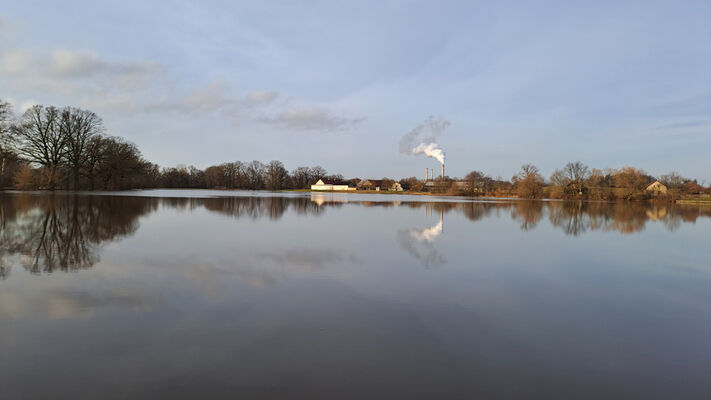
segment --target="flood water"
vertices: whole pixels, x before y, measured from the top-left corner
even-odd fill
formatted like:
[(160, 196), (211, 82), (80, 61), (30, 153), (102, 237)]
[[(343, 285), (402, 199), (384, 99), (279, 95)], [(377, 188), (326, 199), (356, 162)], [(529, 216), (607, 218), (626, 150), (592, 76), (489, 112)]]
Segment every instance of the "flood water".
[(198, 191), (150, 191), (96, 195), (0, 194), (0, 399), (367, 399), (711, 399), (711, 206), (458, 200), (425, 197), (343, 194), (259, 194)]

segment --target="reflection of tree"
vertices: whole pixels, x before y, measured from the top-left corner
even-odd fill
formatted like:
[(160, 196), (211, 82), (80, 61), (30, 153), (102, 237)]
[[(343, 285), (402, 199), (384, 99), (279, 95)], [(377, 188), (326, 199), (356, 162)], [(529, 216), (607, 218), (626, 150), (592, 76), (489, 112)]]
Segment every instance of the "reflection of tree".
[(314, 215), (319, 214), (324, 211), (319, 205), (313, 202), (309, 198), (299, 197), (244, 197), (220, 197), (205, 199), (195, 199), (201, 202), (208, 210), (231, 216), (238, 218), (247, 217), (253, 219), (258, 219), (266, 217), (272, 220), (279, 220), (286, 212), (290, 208), (300, 215)]
[(138, 227), (137, 218), (156, 208), (156, 199), (144, 198), (97, 196), (69, 196), (57, 195), (41, 196), (19, 195), (0, 199), (3, 220), (0, 235), (0, 247), (2, 267), (0, 271), (1, 278), (7, 276), (14, 260), (32, 273), (51, 273), (57, 271), (72, 271), (90, 268), (98, 261), (98, 248), (105, 242), (133, 234)]
[(579, 201), (575, 202), (557, 203), (549, 203), (549, 217), (551, 224), (564, 230), (566, 234), (576, 236), (585, 233), (593, 220), (587, 217), (587, 215), (584, 211), (584, 203)]
[[(678, 229), (682, 223), (694, 222), (701, 217), (711, 217), (711, 207), (700, 205), (685, 205), (625, 202), (614, 203), (590, 202), (488, 201), (378, 201), (375, 196), (372, 201), (349, 201), (347, 197), (309, 196), (251, 196), (200, 198), (160, 198), (112, 196), (42, 195), (17, 194), (0, 196), (0, 279), (7, 277), (13, 265), (22, 265), (33, 273), (88, 269), (98, 261), (98, 250), (103, 243), (133, 234), (138, 225), (138, 217), (157, 209), (158, 205), (167, 208), (191, 210), (203, 207), (211, 211), (239, 218), (278, 220), (290, 210), (298, 215), (319, 215), (334, 207), (368, 207), (424, 209), (425, 214), (459, 212), (472, 222), (507, 211), (512, 218), (520, 222), (523, 230), (533, 229), (547, 211), (551, 225), (562, 230), (568, 235), (576, 236), (591, 231), (612, 231), (624, 233), (642, 232), (649, 221), (659, 221), (668, 230)], [(434, 241), (422, 239), (436, 237), (442, 229), (436, 226), (420, 231), (409, 229), (398, 232), (399, 245), (428, 266), (443, 265), (446, 259), (432, 246)]]
[(537, 201), (519, 201), (515, 203), (515, 207), (511, 214), (512, 218), (521, 222), (521, 230), (530, 230), (534, 228), (543, 216), (543, 202)]

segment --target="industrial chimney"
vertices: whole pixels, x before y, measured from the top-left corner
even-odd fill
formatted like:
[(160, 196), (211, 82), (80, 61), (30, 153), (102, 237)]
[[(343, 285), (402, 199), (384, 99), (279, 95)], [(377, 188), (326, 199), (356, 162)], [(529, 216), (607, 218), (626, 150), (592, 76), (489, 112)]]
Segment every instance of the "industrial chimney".
[(426, 168), (426, 176), (425, 180), (426, 182), (429, 178), (429, 168)]
[(445, 168), (444, 163), (442, 163), (441, 168), (441, 179), (444, 180), (445, 174)]

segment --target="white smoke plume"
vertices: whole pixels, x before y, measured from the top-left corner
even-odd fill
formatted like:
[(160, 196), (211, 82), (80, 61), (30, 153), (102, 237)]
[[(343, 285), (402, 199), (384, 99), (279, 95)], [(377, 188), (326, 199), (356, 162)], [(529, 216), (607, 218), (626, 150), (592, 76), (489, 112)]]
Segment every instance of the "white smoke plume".
[(438, 136), (444, 132), (451, 123), (441, 116), (435, 117), (430, 115), (423, 123), (419, 125), (403, 137), (400, 141), (400, 152), (415, 155), (424, 154), (428, 157), (437, 159), (442, 164), (444, 164), (445, 153), (439, 146), (436, 141)]

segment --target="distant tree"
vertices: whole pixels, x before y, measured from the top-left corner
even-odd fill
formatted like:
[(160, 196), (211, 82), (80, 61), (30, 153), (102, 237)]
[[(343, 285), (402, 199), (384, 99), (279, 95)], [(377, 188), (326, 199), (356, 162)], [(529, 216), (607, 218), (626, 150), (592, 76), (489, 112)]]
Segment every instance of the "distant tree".
[(644, 190), (650, 181), (650, 177), (643, 170), (632, 167), (625, 167), (614, 173), (613, 178), (616, 191), (620, 198), (626, 200), (630, 200), (647, 197)]
[(137, 187), (137, 183), (144, 170), (146, 163), (136, 145), (121, 138), (115, 137), (108, 137), (103, 139), (103, 143), (101, 161), (97, 168), (97, 174), (102, 188), (106, 190), (121, 190)]
[(589, 176), (589, 168), (585, 165), (579, 161), (567, 163), (563, 170), (564, 173), (569, 182), (574, 188), (578, 195), (582, 195), (585, 187), (585, 183)]
[(312, 184), (316, 182), (320, 179), (326, 178), (327, 172), (323, 167), (319, 166), (315, 166), (315, 167), (310, 168), (310, 177), (309, 184)]
[(414, 177), (404, 178), (399, 181), (399, 182), (405, 191), (422, 191), (422, 190), (424, 186), (423, 182), (422, 182), (415, 177), (413, 176)]
[(196, 167), (192, 165), (188, 167), (189, 181), (188, 188), (206, 188), (205, 179), (205, 175), (203, 171)]
[(665, 185), (669, 189), (676, 190), (680, 190), (686, 183), (690, 181), (690, 180), (683, 177), (676, 172), (672, 171), (670, 173), (663, 175), (658, 180)]
[(13, 138), (11, 134), (11, 126), (13, 115), (11, 104), (0, 99), (0, 187), (7, 187), (13, 176), (19, 166), (17, 157), (13, 150)]
[(382, 179), (382, 189), (385, 190), (390, 190), (393, 186), (395, 184), (395, 180), (385, 177), (383, 178)]
[(704, 190), (703, 186), (699, 185), (696, 180), (687, 180), (687, 182), (682, 186), (681, 190), (683, 194), (688, 195), (696, 195), (700, 194), (704, 192)]
[(543, 193), (543, 188), (544, 180), (539, 171), (538, 168), (531, 164), (524, 164), (521, 168), (519, 174), (515, 175), (512, 179), (517, 195), (521, 198), (535, 199), (541, 197)]
[(286, 188), (289, 177), (288, 172), (281, 161), (273, 160), (266, 166), (265, 171), (265, 180), (266, 188), (270, 190), (281, 190)]
[(614, 184), (611, 172), (597, 169), (592, 169), (587, 182), (588, 186), (588, 198), (595, 200), (615, 200), (613, 189)]
[(480, 171), (472, 171), (466, 175), (464, 179), (467, 183), (467, 188), (471, 195), (482, 195), (490, 191), (493, 184), (493, 180), (482, 172)]
[(225, 170), (225, 164), (217, 166), (211, 166), (204, 170), (205, 180), (206, 188), (227, 187), (227, 180)]
[(248, 164), (246, 168), (246, 173), (248, 180), (249, 189), (256, 190), (263, 189), (264, 185), (264, 166), (260, 161), (254, 160)]
[(311, 173), (309, 167), (298, 167), (292, 171), (291, 175), (293, 187), (296, 189), (305, 189), (310, 187), (311, 183)]
[(13, 114), (12, 112), (12, 108), (11, 104), (7, 102), (0, 99), (0, 135), (5, 135), (9, 133), (10, 123)]
[(556, 169), (551, 176), (550, 179), (551, 184), (557, 187), (564, 187), (570, 182), (569, 179), (564, 171), (560, 169)]

